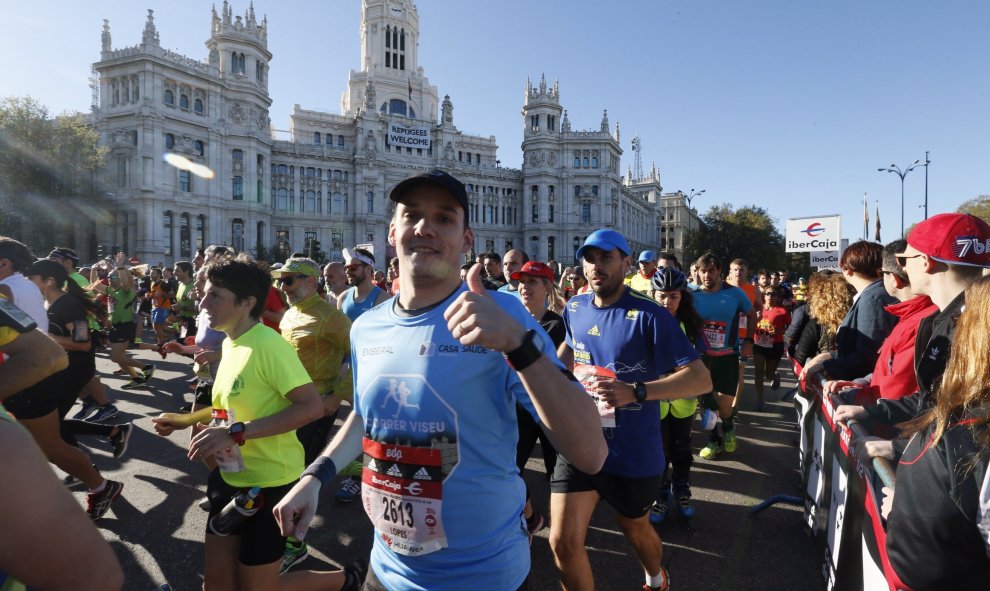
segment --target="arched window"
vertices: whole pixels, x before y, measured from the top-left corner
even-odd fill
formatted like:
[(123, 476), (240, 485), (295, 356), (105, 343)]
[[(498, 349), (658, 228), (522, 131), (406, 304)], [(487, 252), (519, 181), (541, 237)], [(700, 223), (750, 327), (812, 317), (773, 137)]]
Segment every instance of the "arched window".
[(597, 168), (599, 167), (598, 158), (597, 156), (593, 156), (591, 160), (592, 166), (592, 168)]
[(581, 206), (581, 213), (582, 223), (586, 224), (591, 223), (591, 207), (590, 203), (583, 203)]
[(593, 185), (592, 188), (592, 195), (594, 196), (598, 196), (599, 192), (599, 186), (597, 185)]
[(294, 211), (295, 209), (294, 193), (294, 189), (289, 189), (288, 197), (288, 201), (289, 211)]
[(389, 102), (389, 114), (398, 114), (403, 116), (407, 116), (407, 106), (406, 102), (400, 99), (391, 99)]
[(391, 31), (392, 31), (390, 26), (386, 26), (385, 42), (385, 46), (387, 49), (391, 49)]
[(174, 94), (172, 90), (166, 89), (164, 92), (164, 104), (171, 106), (174, 106)]
[(314, 132), (313, 141), (314, 144), (321, 144), (322, 142), (321, 133), (319, 132)]
[(585, 167), (589, 167), (589, 159), (587, 156), (583, 158), (583, 166)]
[(284, 175), (288, 174), (288, 169), (287, 165), (283, 164), (279, 164), (277, 168), (278, 174)]
[(366, 201), (367, 199), (366, 208), (366, 213), (374, 213), (374, 194), (371, 190), (366, 193)]
[(345, 145), (345, 140), (344, 136), (340, 135), (342, 136), (338, 136), (337, 141), (337, 145), (338, 149), (344, 149)]
[(575, 185), (574, 188), (574, 196), (576, 197), (580, 197), (581, 195), (581, 186), (579, 185)]
[(341, 192), (334, 192), (332, 195), (332, 202), (331, 207), (328, 213), (332, 214), (337, 215), (344, 213), (343, 208), (343, 200)]
[(333, 135), (329, 133), (325, 135), (325, 144), (328, 146), (332, 147), (333, 145)]
[(576, 168), (579, 168), (580, 166), (580, 157), (576, 155), (575, 154), (573, 166)]
[(196, 140), (194, 144), (195, 148), (196, 151), (199, 156), (204, 156), (204, 143), (200, 140)]
[(181, 94), (180, 96), (179, 105), (181, 109), (189, 110), (189, 98), (186, 94)]
[(170, 149), (174, 148), (175, 142), (175, 138), (173, 134), (169, 133), (165, 135), (165, 145), (166, 149)]
[(312, 190), (308, 190), (306, 193), (306, 207), (305, 211), (316, 212), (316, 193)]
[(342, 180), (342, 171), (338, 170), (334, 170), (333, 173), (333, 179), (336, 180)]
[(243, 151), (239, 149), (233, 149), (232, 152), (232, 162), (239, 163), (243, 162)]
[(403, 28), (400, 32), (400, 36), (399, 41), (400, 41), (399, 46), (400, 51), (404, 51), (405, 49), (405, 33)]
[(244, 199), (243, 190), (243, 176), (232, 176), (232, 195), (233, 200), (240, 201)]
[(277, 191), (277, 202), (276, 207), (278, 210), (285, 211), (288, 207), (288, 190), (284, 188), (279, 188)]
[(305, 175), (311, 177), (317, 176), (316, 175), (316, 171), (314, 167), (307, 167)]

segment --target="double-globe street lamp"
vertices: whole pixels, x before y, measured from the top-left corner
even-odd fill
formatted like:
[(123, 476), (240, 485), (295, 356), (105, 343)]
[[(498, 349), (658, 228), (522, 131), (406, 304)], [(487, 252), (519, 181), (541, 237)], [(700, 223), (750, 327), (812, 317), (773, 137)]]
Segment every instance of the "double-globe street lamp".
[(904, 180), (907, 174), (916, 168), (925, 165), (919, 160), (915, 160), (903, 170), (895, 164), (891, 164), (889, 168), (878, 168), (877, 170), (881, 172), (887, 172), (896, 174), (900, 178), (901, 186), (901, 237), (904, 238)]

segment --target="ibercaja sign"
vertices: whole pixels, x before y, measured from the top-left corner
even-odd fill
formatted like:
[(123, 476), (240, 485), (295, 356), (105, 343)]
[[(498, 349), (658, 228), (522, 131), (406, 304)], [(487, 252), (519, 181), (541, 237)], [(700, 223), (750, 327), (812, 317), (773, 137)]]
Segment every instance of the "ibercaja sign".
[(839, 251), (841, 239), (840, 219), (839, 215), (806, 217), (789, 219), (786, 224), (785, 245), (785, 252), (804, 252)]

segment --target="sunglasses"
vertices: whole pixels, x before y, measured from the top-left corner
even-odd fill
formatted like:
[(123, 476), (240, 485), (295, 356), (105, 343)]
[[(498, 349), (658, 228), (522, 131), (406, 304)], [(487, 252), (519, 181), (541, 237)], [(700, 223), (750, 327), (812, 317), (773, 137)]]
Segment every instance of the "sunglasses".
[(924, 255), (920, 254), (917, 254), (909, 256), (905, 255), (895, 255), (895, 259), (898, 264), (903, 268), (906, 264), (907, 259), (919, 258)]
[(288, 286), (292, 286), (296, 279), (304, 280), (308, 276), (302, 275), (290, 275), (292, 276), (281, 277), (276, 280), (281, 284)]

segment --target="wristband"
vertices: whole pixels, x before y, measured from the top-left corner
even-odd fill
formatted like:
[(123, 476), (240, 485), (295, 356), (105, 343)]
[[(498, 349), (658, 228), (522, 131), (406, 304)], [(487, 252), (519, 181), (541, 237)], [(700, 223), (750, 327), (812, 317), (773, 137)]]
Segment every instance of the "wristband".
[(635, 399), (637, 403), (642, 403), (646, 401), (647, 397), (647, 393), (645, 384), (640, 381), (636, 381), (633, 386), (634, 387)]
[(302, 473), (299, 477), (311, 476), (318, 480), (322, 486), (333, 480), (337, 474), (337, 470), (333, 461), (328, 456), (320, 456), (309, 465)]
[(504, 357), (510, 365), (515, 371), (520, 372), (524, 370), (541, 358), (543, 354), (539, 347), (535, 344), (536, 332), (534, 328), (527, 331), (520, 346), (511, 351), (504, 353)]

